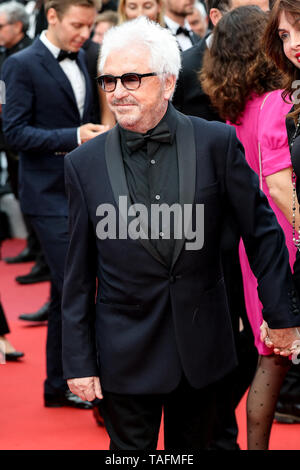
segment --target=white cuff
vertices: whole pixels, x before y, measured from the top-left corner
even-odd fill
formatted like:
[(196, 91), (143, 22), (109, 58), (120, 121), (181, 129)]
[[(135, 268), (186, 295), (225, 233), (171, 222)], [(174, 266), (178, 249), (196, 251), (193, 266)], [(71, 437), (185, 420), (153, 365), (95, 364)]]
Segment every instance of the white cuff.
[(77, 130), (77, 141), (79, 147), (82, 143), (80, 136), (80, 127), (78, 127)]

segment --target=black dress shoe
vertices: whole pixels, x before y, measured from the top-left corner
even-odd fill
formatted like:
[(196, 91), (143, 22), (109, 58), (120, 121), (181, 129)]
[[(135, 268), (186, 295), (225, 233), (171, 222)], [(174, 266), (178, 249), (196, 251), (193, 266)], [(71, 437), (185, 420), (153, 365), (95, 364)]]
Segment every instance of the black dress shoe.
[(46, 302), (38, 311), (31, 314), (23, 314), (19, 315), (19, 319), (32, 322), (43, 322), (48, 320), (48, 313), (50, 302)]
[(66, 391), (64, 394), (58, 395), (49, 395), (45, 394), (44, 398), (45, 402), (45, 407), (51, 407), (53, 408), (66, 406), (71, 407), (82, 409), (92, 409), (93, 406), (91, 402), (87, 401), (84, 401), (70, 391)]
[(22, 263), (35, 261), (36, 259), (37, 254), (31, 250), (27, 247), (23, 250), (23, 251), (16, 256), (14, 257), (10, 257), (4, 258), (4, 261), (9, 264)]
[(46, 265), (35, 264), (27, 275), (18, 276), (14, 279), (20, 284), (30, 284), (48, 281), (50, 281), (50, 272), (48, 266)]
[(295, 403), (291, 402), (289, 403), (278, 401), (276, 406), (275, 417), (276, 421), (287, 424), (300, 423), (300, 403)]
[(24, 356), (24, 354), (23, 352), (15, 351), (14, 352), (8, 353), (5, 354), (5, 359), (7, 362), (16, 361), (20, 358)]

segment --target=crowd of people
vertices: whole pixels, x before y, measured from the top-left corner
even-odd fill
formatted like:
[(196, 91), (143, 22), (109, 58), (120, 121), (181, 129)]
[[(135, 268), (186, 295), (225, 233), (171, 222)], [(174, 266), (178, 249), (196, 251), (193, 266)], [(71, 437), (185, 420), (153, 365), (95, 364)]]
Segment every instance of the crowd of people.
[[(0, 189), (0, 195), (11, 191), (19, 202), (28, 234), (24, 251), (3, 261), (10, 264), (35, 261), (30, 273), (15, 278), (20, 285), (50, 281), (49, 299), (36, 313), (19, 313), (21, 322), (47, 322), (46, 377), (44, 384), (44, 404), (48, 407), (67, 406), (93, 411), (97, 424), (108, 428), (112, 450), (155, 450), (163, 406), (165, 449), (238, 449), (235, 409), (248, 388), (247, 411), (248, 450), (268, 449), (273, 418), (285, 423), (300, 423), (300, 368), (290, 360), (300, 339), (300, 215), (300, 107), (295, 94), (300, 66), (300, 0), (206, 0), (205, 4), (198, 0), (59, 0), (15, 1), (0, 2), (0, 73), (6, 88), (6, 99), (1, 108), (1, 150), (7, 161), (7, 179)], [(152, 205), (204, 204), (204, 245), (198, 250), (185, 250), (172, 231), (168, 240), (163, 219), (159, 223), (157, 237), (138, 236), (133, 239), (99, 236), (99, 225), (106, 219), (98, 207), (116, 204), (120, 196), (126, 196), (135, 205), (143, 205), (151, 211)], [(0, 304), (0, 344), (5, 345), (6, 360), (19, 362), (26, 352), (17, 351), (9, 341), (5, 307)], [(0, 214), (0, 239), (5, 240), (5, 214)], [(198, 210), (192, 209), (193, 226), (197, 225)]]

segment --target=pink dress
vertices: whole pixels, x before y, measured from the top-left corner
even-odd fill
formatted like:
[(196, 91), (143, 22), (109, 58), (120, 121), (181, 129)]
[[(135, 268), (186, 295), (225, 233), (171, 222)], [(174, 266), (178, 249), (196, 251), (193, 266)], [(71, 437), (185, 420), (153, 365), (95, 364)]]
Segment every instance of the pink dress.
[[(290, 265), (293, 266), (296, 254), (296, 249), (292, 241), (292, 227), (282, 212), (271, 199), (266, 181), (266, 177), (291, 166), (290, 155), (285, 124), (285, 118), (292, 106), (284, 102), (281, 96), (281, 90), (277, 90), (260, 96), (253, 95), (246, 105), (245, 111), (240, 119), (241, 125), (234, 125), (238, 138), (243, 144), (247, 161), (249, 165), (258, 175), (260, 179), (260, 187), (266, 195), (271, 206), (284, 232), (289, 253)], [(243, 278), (246, 308), (249, 320), (254, 334), (255, 342), (259, 354), (268, 355), (272, 352), (260, 340), (260, 332), (259, 328), (262, 322), (262, 306), (257, 293), (257, 281), (251, 270), (242, 240), (240, 246), (240, 260)]]

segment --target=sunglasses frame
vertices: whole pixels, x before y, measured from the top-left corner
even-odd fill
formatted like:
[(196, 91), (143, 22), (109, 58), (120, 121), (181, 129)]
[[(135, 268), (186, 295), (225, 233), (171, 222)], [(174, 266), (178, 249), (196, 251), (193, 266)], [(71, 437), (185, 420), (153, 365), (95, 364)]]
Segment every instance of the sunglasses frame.
[[(154, 72), (150, 73), (141, 74), (133, 72), (131, 73), (126, 73), (120, 76), (116, 76), (108, 74), (105, 74), (98, 77), (96, 79), (98, 83), (105, 92), (110, 93), (115, 91), (117, 84), (117, 80), (120, 79), (123, 86), (123, 87), (129, 91), (134, 91), (138, 89), (140, 87), (141, 83), (141, 79), (145, 77), (155, 76), (159, 75), (158, 74)], [(124, 84), (125, 78), (130, 75), (130, 76), (133, 75), (137, 77), (139, 82), (139, 84), (137, 88), (130, 89)], [(107, 90), (105, 89), (104, 78), (108, 77), (114, 80), (114, 88), (111, 90)]]

